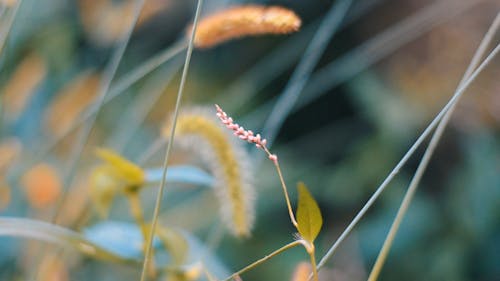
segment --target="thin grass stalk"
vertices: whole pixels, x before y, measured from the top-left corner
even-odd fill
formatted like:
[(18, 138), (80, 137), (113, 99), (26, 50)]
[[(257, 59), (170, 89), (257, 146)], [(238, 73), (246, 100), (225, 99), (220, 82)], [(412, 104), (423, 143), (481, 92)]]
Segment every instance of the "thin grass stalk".
[(82, 132), (78, 135), (76, 144), (73, 146), (63, 180), (63, 189), (62, 194), (56, 206), (55, 211), (51, 219), (51, 222), (55, 223), (65, 201), (69, 187), (75, 175), (78, 164), (86, 144), (97, 119), (97, 116), (103, 105), (110, 86), (127, 47), (143, 7), (145, 0), (137, 0), (134, 12), (134, 19), (125, 36), (119, 44), (114, 53), (105, 71), (102, 79), (100, 85), (98, 98), (95, 104), (96, 109), (96, 113), (86, 122), (82, 128)]
[(297, 109), (303, 107), (328, 92), (328, 90), (351, 78), (395, 51), (400, 47), (428, 31), (434, 27), (451, 19), (486, 0), (459, 1), (451, 0), (437, 1), (420, 10), (413, 15), (392, 26), (368, 41), (352, 50), (346, 55), (318, 70), (311, 78), (310, 82), (306, 87), (304, 96), (298, 103)]
[[(111, 60), (106, 69), (100, 84), (98, 99), (96, 103), (96, 114), (85, 124), (77, 138), (77, 143), (75, 144), (71, 153), (63, 179), (63, 189), (60, 197), (51, 216), (50, 221), (52, 223), (56, 223), (65, 201), (68, 193), (69, 187), (76, 173), (76, 168), (83, 152), (85, 145), (86, 144), (96, 120), (97, 114), (103, 106), (106, 95), (123, 56), (136, 24), (145, 1), (146, 0), (137, 0), (134, 12), (134, 19), (125, 36), (119, 44), (112, 56)], [(34, 268), (34, 272), (35, 276), (29, 280), (37, 280), (39, 274), (43, 256), (44, 249), (42, 249), (40, 253)]]
[(166, 143), (166, 139), (162, 136), (158, 136), (153, 142), (152, 144), (148, 146), (146, 150), (138, 157), (137, 162), (138, 164), (142, 166), (162, 149)]
[[(438, 144), (459, 100), (458, 98), (456, 101), (442, 119), (433, 135), (429, 144), (422, 158), (410, 183), (407, 191), (400, 206), (379, 254), (369, 276), (368, 281), (376, 281), (381, 271), (400, 226), (412, 200), (422, 177), (429, 163), (437, 145)], [(483, 39), (464, 75), (458, 87), (462, 86), (473, 71), (479, 64), (481, 59), (489, 46), (500, 24), (500, 13), (499, 13)]]
[[(186, 47), (186, 41), (181, 40), (147, 61), (139, 66), (129, 73), (125, 74), (124, 77), (118, 80), (115, 85), (110, 88), (108, 93), (104, 99), (103, 105), (108, 103), (125, 92), (125, 90), (164, 63), (170, 60), (183, 51)], [(67, 130), (61, 134), (57, 136), (37, 152), (32, 162), (35, 163), (46, 156), (50, 151), (58, 146), (62, 140), (77, 129), (82, 124), (95, 116), (100, 108), (96, 102), (91, 107), (81, 114)]]
[(296, 240), (272, 252), (271, 254), (267, 255), (251, 264), (238, 271), (234, 273), (230, 276), (223, 280), (224, 281), (228, 281), (235, 278), (237, 276), (238, 276), (247, 271), (254, 268), (279, 254), (287, 250), (297, 246), (303, 244), (303, 241), (297, 240)]
[(0, 34), (0, 54), (4, 53), (3, 52), (3, 49), (7, 40), (8, 35), (9, 35), (11, 30), (17, 14), (21, 6), (22, 2), (22, 0), (17, 0), (14, 9), (8, 20), (6, 24), (2, 29), (2, 31)]
[(336, 0), (324, 18), (319, 28), (307, 48), (305, 52), (283, 92), (279, 97), (272, 110), (270, 115), (264, 125), (262, 133), (267, 138), (269, 147), (271, 146), (276, 136), (284, 121), (293, 108), (308, 80), (314, 68), (317, 64), (331, 39), (339, 28), (352, 3), (352, 0)]
[[(420, 10), (413, 15), (394, 25), (358, 46), (315, 72), (311, 77), (304, 89), (304, 93), (297, 102), (297, 106), (292, 109), (292, 113), (309, 104), (313, 101), (328, 93), (328, 90), (333, 88), (347, 81), (387, 56), (391, 54), (396, 50), (436, 26), (453, 18), (485, 0), (468, 1), (456, 2), (452, 0), (440, 0)], [(276, 99), (272, 99), (257, 109), (250, 113), (246, 119), (259, 119), (259, 116), (263, 116), (270, 111)]]
[[(19, 9), (22, 3), (22, 0), (18, 0), (12, 14), (8, 19), (7, 23), (6, 24), (2, 29), (1, 33), (0, 34), (0, 59), (2, 56), (4, 47), (7, 40), (7, 38), (12, 28), (15, 19)], [(3, 108), (4, 104), (3, 100), (5, 95), (3, 93), (1, 97), (0, 108), (0, 135), (1, 135), (3, 127), (4, 121), (4, 110)], [(2, 12), (2, 18), (5, 12), (8, 8), (4, 8)], [(0, 66), (3, 66), (3, 64), (1, 60), (0, 62)]]
[[(109, 147), (113, 147), (115, 151), (119, 152), (123, 150), (134, 134), (147, 117), (149, 113), (164, 93), (164, 89), (170, 84), (175, 74), (180, 68), (181, 65), (176, 62), (172, 62), (172, 65), (169, 65), (167, 69), (158, 73), (155, 73), (154, 77), (141, 89), (139, 94), (134, 99), (131, 106), (128, 109), (123, 115), (123, 122), (114, 130), (110, 134), (107, 141)], [(146, 94), (147, 96), (143, 95), (142, 93)]]
[[(246, 104), (261, 90), (269, 83), (295, 64), (303, 53), (304, 50), (314, 34), (314, 32), (321, 23), (321, 19), (317, 19), (305, 26), (299, 33), (295, 34), (267, 54), (227, 86), (225, 90), (216, 96), (224, 99), (227, 109), (231, 111), (236, 111)], [(387, 0), (372, 0), (368, 1), (362, 1), (356, 4), (354, 2), (345, 19), (341, 24), (340, 29), (342, 29), (356, 21), (371, 10), (375, 6)]]
[(197, 26), (203, 3), (203, 0), (198, 0), (195, 15), (193, 22), (193, 30), (190, 37), (180, 84), (178, 92), (174, 111), (173, 122), (169, 140), (166, 151), (163, 166), (162, 177), (158, 192), (156, 197), (156, 201), (151, 224), (150, 231), (146, 244), (146, 250), (140, 280), (145, 281), (146, 279), (146, 274), (151, 257), (152, 245), (153, 240), (157, 223), (162, 200), (166, 184), (166, 177), (171, 149), (172, 148), (175, 135), (175, 130), (178, 117), (181, 100), (189, 68), (193, 47), (194, 37), (196, 33)]
[(366, 213), (380, 195), (399, 172), (416, 150), (435, 128), (439, 122), (452, 106), (455, 102), (465, 91), (482, 71), (486, 68), (500, 50), (500, 45), (497, 45), (496, 47), (481, 64), (454, 94), (453, 96), (437, 115), (420, 135), (414, 143), (376, 190), (338, 238), (322, 258), (318, 264), (318, 270), (320, 270), (333, 255), (336, 251), (338, 247), (350, 233), (353, 229)]

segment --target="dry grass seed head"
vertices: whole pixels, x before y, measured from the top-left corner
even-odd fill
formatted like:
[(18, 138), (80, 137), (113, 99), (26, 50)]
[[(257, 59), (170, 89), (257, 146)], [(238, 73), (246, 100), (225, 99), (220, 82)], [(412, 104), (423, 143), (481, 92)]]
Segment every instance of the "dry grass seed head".
[[(220, 212), (223, 220), (232, 233), (237, 236), (249, 236), (253, 224), (255, 211), (254, 202), (254, 189), (252, 183), (252, 173), (248, 155), (242, 143), (235, 140), (231, 133), (226, 130), (213, 115), (211, 107), (206, 108), (193, 108), (185, 110), (179, 115), (176, 130), (176, 140), (182, 148), (189, 149), (198, 155), (204, 161), (216, 178), (215, 192), (220, 204)], [(167, 126), (163, 128), (163, 135), (168, 138), (171, 128), (171, 122), (167, 122)]]
[[(232, 39), (252, 35), (275, 34), (285, 34), (297, 31), (301, 25), (301, 19), (292, 11), (283, 7), (275, 6), (246, 5), (230, 8), (212, 15), (202, 20), (198, 25), (194, 41), (195, 48), (209, 48)], [(192, 31), (192, 26), (188, 30), (188, 36)]]

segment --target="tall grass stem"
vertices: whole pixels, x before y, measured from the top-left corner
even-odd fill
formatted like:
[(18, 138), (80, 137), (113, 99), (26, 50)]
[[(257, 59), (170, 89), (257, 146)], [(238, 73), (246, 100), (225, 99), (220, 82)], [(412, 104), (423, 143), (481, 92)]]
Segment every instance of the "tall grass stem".
[[(417, 189), (421, 179), (428, 165), (437, 145), (438, 144), (459, 100), (458, 98), (446, 113), (439, 123), (423, 156), (409, 185), (408, 189), (405, 195), (378, 256), (371, 272), (367, 281), (376, 281), (387, 258), (390, 249), (401, 224)], [(499, 13), (483, 39), (465, 73), (458, 87), (462, 86), (467, 79), (479, 64), (481, 59), (489, 46), (500, 24), (500, 13)]]
[(166, 151), (163, 166), (162, 178), (156, 198), (155, 206), (152, 219), (149, 236), (146, 242), (146, 250), (140, 280), (145, 281), (149, 263), (151, 258), (152, 244), (158, 219), (162, 199), (166, 184), (166, 177), (171, 149), (172, 148), (175, 135), (175, 130), (177, 121), (183, 92), (189, 68), (191, 56), (192, 54), (194, 37), (196, 33), (197, 26), (203, 3), (203, 0), (198, 0), (193, 25), (193, 30), (189, 39), (187, 52), (176, 101), (174, 112), (172, 128), (170, 134), (169, 140)]
[(322, 258), (318, 264), (318, 270), (320, 270), (333, 255), (336, 251), (338, 247), (349, 234), (366, 213), (376, 200), (402, 168), (417, 149), (436, 127), (439, 122), (450, 108), (452, 107), (456, 100), (460, 97), (476, 78), (489, 64), (500, 50), (500, 45), (497, 45), (496, 47), (481, 64), (459, 88), (448, 102), (420, 135), (414, 143), (381, 184), (376, 190), (338, 238)]

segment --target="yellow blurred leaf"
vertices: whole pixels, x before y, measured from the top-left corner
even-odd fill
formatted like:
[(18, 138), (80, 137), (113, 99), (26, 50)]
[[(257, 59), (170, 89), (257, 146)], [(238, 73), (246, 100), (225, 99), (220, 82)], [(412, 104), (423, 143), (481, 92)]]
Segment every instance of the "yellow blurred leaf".
[(110, 166), (114, 168), (116, 173), (118, 174), (131, 185), (139, 185), (143, 183), (145, 177), (144, 172), (140, 167), (129, 161), (123, 157), (112, 151), (108, 149), (98, 148), (95, 153), (102, 159), (107, 162)]
[(304, 183), (299, 182), (297, 186), (298, 192), (298, 201), (297, 216), (298, 230), (300, 235), (306, 240), (312, 243), (319, 233), (322, 225), (322, 218), (320, 210), (315, 200), (310, 193)]

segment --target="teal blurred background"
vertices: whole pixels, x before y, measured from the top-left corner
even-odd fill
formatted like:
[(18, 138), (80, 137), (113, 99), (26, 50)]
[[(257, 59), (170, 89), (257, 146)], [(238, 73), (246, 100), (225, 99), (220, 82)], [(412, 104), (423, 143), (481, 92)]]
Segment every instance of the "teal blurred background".
[[(292, 198), (296, 198), (295, 183), (301, 180), (307, 184), (318, 201), (324, 217), (323, 231), (317, 241), (318, 257), (324, 254), (432, 119), (451, 97), (477, 47), (500, 9), (499, 1), (459, 0), (358, 0), (353, 3), (300, 94), (298, 101), (277, 135), (273, 150), (279, 157)], [(8, 155), (14, 148), (0, 150), (0, 216), (14, 216), (49, 221), (54, 205), (39, 205), (31, 199), (23, 177), (39, 150), (58, 137), (95, 98), (99, 79), (132, 21), (134, 0), (21, 1), (21, 5), (18, 10), (10, 1), (0, 1), (0, 32), (6, 39), (0, 58), (0, 92), (2, 96), (0, 143), (14, 141), (21, 152), (12, 162)], [(497, 57), (465, 93), (435, 153), (393, 245), (379, 280), (500, 280), (500, 62)], [(251, 1), (267, 5), (281, 5), (294, 10), (303, 20), (301, 31), (290, 35), (243, 38), (206, 50), (194, 50), (183, 105), (221, 105), (242, 124), (259, 132), (272, 110), (273, 102), (281, 95), (321, 20), (333, 3), (328, 0), (294, 1)], [(270, 162), (261, 160), (260, 152), (249, 146), (255, 166), (255, 185), (258, 193), (256, 223), (251, 238), (241, 240), (219, 232), (218, 204), (209, 191), (176, 188), (166, 197), (161, 221), (166, 224), (186, 229), (213, 248), (213, 254), (231, 273), (293, 240), (294, 227), (290, 224), (278, 178)], [(185, 51), (180, 53), (103, 106), (82, 158), (60, 224), (73, 228), (81, 210), (89, 207), (85, 182), (89, 168), (96, 161), (91, 148), (104, 145), (135, 161), (153, 144), (173, 107)], [(408, 185), (425, 149), (421, 146), (320, 274), (322, 280), (365, 280), (373, 265)], [(194, 14), (197, 1), (147, 0), (113, 82), (118, 81), (142, 63), (183, 38)], [(139, 269), (97, 261), (73, 254), (43, 280), (138, 280)], [(34, 265), (42, 243), (20, 239), (0, 237), (0, 280), (26, 280)], [(298, 262), (309, 260), (303, 249), (294, 249), (243, 275), (243, 280), (288, 280)], [(77, 134), (71, 134), (41, 159), (62, 176)], [(228, 6), (251, 2), (235, 0), (205, 0), (203, 16)], [(109, 217), (115, 220), (129, 220), (126, 203), (119, 201)], [(148, 162), (149, 167), (159, 167), (162, 161), (161, 153)], [(151, 188), (142, 199), (152, 203), (155, 190)], [(97, 223), (98, 218), (84, 218), (84, 227)], [(144, 212), (151, 215), (153, 204), (147, 203)], [(179, 152), (174, 158), (175, 164), (184, 161)], [(498, 30), (491, 47), (498, 45)]]

